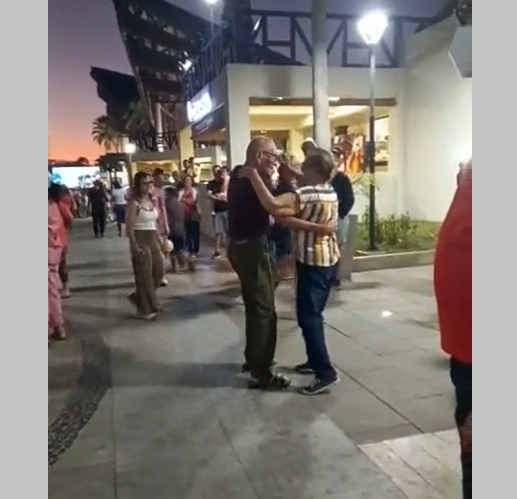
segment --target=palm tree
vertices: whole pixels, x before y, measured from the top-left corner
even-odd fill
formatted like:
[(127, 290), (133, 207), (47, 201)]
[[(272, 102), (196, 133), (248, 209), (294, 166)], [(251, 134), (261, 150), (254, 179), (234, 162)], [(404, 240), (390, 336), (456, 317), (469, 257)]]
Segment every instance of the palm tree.
[(102, 115), (94, 120), (92, 124), (92, 135), (94, 142), (103, 147), (107, 153), (113, 150), (118, 153), (121, 151), (123, 132), (114, 119), (106, 115)]
[(141, 100), (132, 101), (123, 117), (124, 129), (130, 140), (135, 141), (141, 136), (146, 134), (151, 130), (152, 126), (148, 116), (146, 108)]

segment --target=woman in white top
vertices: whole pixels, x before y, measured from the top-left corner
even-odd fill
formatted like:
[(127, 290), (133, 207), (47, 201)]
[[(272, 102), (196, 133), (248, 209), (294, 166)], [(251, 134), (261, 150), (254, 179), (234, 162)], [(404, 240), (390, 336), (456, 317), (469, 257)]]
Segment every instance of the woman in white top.
[(128, 194), (127, 189), (123, 188), (118, 180), (113, 181), (113, 186), (111, 194), (111, 202), (116, 222), (117, 223), (118, 235), (122, 237), (122, 230), (125, 223), (125, 216)]
[(158, 212), (151, 195), (152, 189), (152, 178), (144, 172), (137, 172), (134, 178), (133, 187), (127, 206), (126, 232), (129, 239), (136, 289), (127, 299), (136, 307), (139, 317), (150, 321), (155, 318), (160, 308), (156, 291), (159, 286), (164, 273), (163, 260), (157, 228)]

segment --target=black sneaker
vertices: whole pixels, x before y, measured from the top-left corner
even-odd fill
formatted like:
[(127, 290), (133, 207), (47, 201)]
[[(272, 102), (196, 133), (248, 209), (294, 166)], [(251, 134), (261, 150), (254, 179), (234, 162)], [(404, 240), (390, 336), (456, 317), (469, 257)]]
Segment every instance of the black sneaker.
[(281, 391), (285, 390), (289, 388), (291, 384), (291, 380), (283, 375), (276, 373), (271, 373), (270, 375), (264, 378), (260, 379), (251, 379), (248, 383), (248, 388), (251, 390), (276, 391)]
[(299, 364), (294, 367), (294, 369), (297, 373), (305, 375), (314, 375), (314, 370), (309, 366), (308, 362), (304, 362), (306, 363)]
[(213, 259), (216, 259), (220, 257), (221, 255), (221, 253), (217, 251), (218, 252), (214, 252), (212, 256)]
[(299, 392), (304, 395), (316, 395), (328, 392), (331, 387), (336, 384), (340, 381), (337, 375), (335, 377), (327, 380), (320, 380), (315, 378), (313, 382), (309, 385), (300, 389)]

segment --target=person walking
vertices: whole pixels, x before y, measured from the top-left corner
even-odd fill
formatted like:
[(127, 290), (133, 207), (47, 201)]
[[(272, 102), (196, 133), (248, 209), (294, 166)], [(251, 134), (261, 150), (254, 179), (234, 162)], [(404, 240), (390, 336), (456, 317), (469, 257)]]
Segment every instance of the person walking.
[(158, 209), (153, 201), (152, 194), (152, 180), (149, 175), (143, 172), (137, 172), (134, 178), (132, 192), (127, 207), (127, 217), (126, 230), (130, 245), (131, 256), (136, 290), (127, 298), (135, 306), (139, 317), (146, 320), (151, 320), (155, 318), (160, 308), (156, 291), (159, 286), (164, 273), (164, 268), (159, 236), (157, 229)]
[(113, 188), (111, 194), (111, 200), (115, 217), (119, 237), (123, 236), (123, 230), (125, 223), (125, 219), (126, 209), (128, 197), (128, 193), (127, 189), (122, 187), (120, 181), (116, 180), (113, 183)]
[(295, 217), (290, 225), (295, 228), (293, 250), (296, 263), (296, 309), (298, 322), (305, 342), (307, 357), (307, 361), (294, 367), (300, 374), (314, 374), (313, 382), (299, 391), (305, 395), (315, 395), (327, 391), (340, 380), (332, 364), (325, 340), (323, 314), (336, 273), (339, 256), (339, 248), (335, 232), (338, 220), (338, 202), (337, 195), (330, 183), (334, 169), (334, 162), (331, 154), (324, 150), (315, 148), (308, 154), (302, 166), (304, 187), (277, 197), (273, 196), (256, 170), (248, 166), (241, 169), (239, 174), (249, 180), (264, 210), (274, 216)]
[(457, 189), (438, 236), (435, 252), (434, 273), (434, 284), (442, 349), (450, 358), (450, 378), (455, 389), (456, 401), (455, 418), (460, 438), (463, 492), (463, 499), (472, 499), (472, 316), (472, 160), (457, 175)]
[(92, 219), (92, 224), (95, 237), (104, 237), (105, 233), (105, 229), (107, 212), (106, 207), (108, 200), (108, 196), (105, 187), (101, 180), (96, 180), (88, 192), (89, 206)]
[[(65, 222), (59, 206), (61, 189), (58, 184), (51, 183), (48, 188), (48, 339), (61, 340), (66, 339), (66, 333), (62, 308), (62, 298), (60, 292), (61, 284), (59, 274), (59, 267), (64, 246), (63, 235)], [(72, 214), (68, 213), (66, 218), (72, 218)]]

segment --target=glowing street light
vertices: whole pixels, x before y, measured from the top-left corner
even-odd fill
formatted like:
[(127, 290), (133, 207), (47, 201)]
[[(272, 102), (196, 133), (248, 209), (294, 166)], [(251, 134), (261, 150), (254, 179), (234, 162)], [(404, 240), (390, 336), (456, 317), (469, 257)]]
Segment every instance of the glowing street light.
[(124, 151), (126, 154), (131, 156), (132, 155), (135, 153), (137, 148), (135, 144), (130, 142), (127, 142), (124, 147)]
[(375, 49), (381, 40), (388, 26), (389, 20), (388, 16), (383, 11), (375, 10), (367, 13), (357, 21), (357, 29), (364, 42), (368, 47), (369, 51), (370, 81), (369, 131), (368, 150), (368, 172), (370, 177), (369, 194), (369, 250), (374, 252), (377, 248), (376, 235), (376, 197), (375, 174), (375, 155), (376, 151), (375, 142), (375, 92), (376, 62)]
[(360, 18), (357, 23), (357, 28), (360, 35), (366, 45), (371, 46), (377, 45), (381, 40), (388, 26), (388, 16), (382, 11), (372, 11)]
[(209, 6), (210, 10), (211, 35), (213, 38), (214, 32), (214, 8), (217, 3), (219, 3), (219, 0), (205, 0), (205, 3)]

